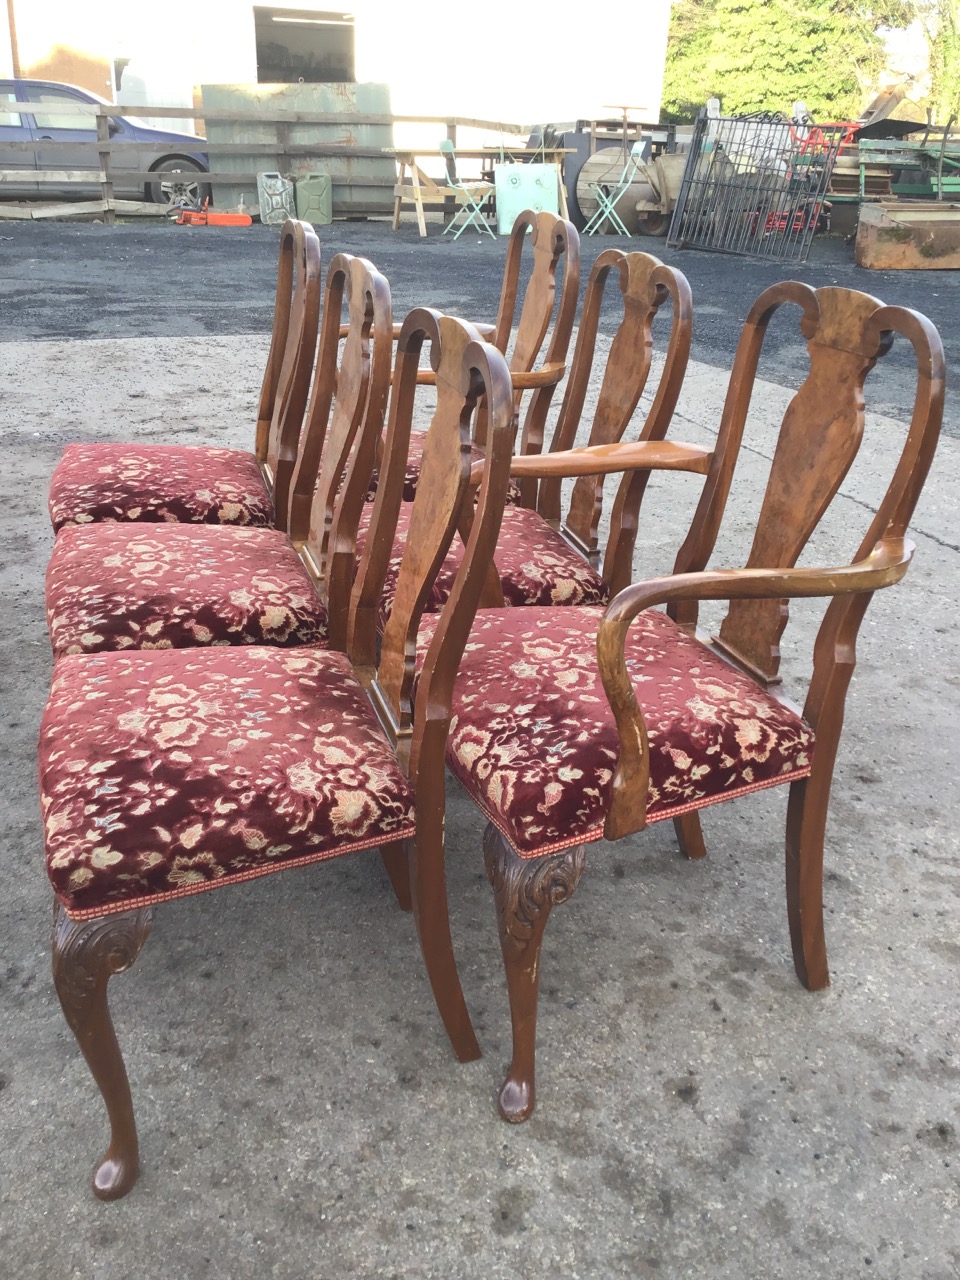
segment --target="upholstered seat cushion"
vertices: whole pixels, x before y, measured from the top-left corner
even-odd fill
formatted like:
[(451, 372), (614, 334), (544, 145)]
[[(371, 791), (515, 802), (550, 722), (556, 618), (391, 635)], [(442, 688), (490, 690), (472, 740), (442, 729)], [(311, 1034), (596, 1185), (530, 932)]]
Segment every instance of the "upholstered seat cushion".
[(241, 644), (325, 645), (328, 614), (287, 536), (274, 529), (199, 525), (142, 525), (108, 522), (101, 524), (65, 527), (57, 537), (47, 573), (47, 619), (55, 655), (133, 648), (148, 649)]
[(109, 521), (168, 522), (271, 526), (275, 521), (273, 503), (254, 455), (245, 451), (205, 447), (100, 443), (68, 445), (52, 476), (49, 499), (50, 515), (55, 531), (65, 525)]
[[(504, 510), (495, 561), (502, 585), (505, 605), (513, 606), (606, 604), (609, 590), (603, 580), (581, 555), (574, 551), (537, 512), (518, 506), (508, 506)], [(381, 628), (391, 610), (412, 508), (408, 503), (400, 507), (396, 536), (381, 603)], [(460, 536), (456, 537), (433, 585), (426, 607), (428, 612), (438, 612), (448, 598), (465, 549)], [(364, 509), (358, 543), (358, 556), (364, 550), (371, 509)]]
[[(478, 614), (457, 676), (447, 762), (477, 804), (521, 856), (532, 857), (601, 838), (609, 802), (611, 781), (619, 756), (619, 738), (599, 675), (595, 642), (602, 609), (484, 609)], [(651, 752), (648, 821), (652, 822), (809, 774), (814, 734), (801, 718), (679, 628), (663, 613), (647, 610), (631, 627), (627, 654), (636, 693), (648, 730)], [(422, 655), (432, 635), (437, 619), (423, 618), (418, 643)]]
[(345, 656), (323, 650), (255, 647), (66, 656), (56, 664), (50, 697), (40, 726), (39, 771), (47, 866), (54, 889), (70, 916), (82, 919), (194, 893), (410, 836), (414, 829), (412, 791)]

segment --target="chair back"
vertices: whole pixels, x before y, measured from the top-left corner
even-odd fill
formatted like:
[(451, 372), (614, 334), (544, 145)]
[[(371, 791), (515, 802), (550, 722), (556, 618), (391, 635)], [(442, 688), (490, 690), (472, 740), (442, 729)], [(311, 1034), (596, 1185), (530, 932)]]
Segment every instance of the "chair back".
[(638, 170), (643, 162), (643, 154), (646, 144), (643, 140), (639, 140), (634, 142), (626, 156), (624, 167), (617, 188), (627, 188), (633, 181)]
[[(296, 508), (291, 520), (291, 537), (300, 547), (301, 557), (316, 581), (328, 608), (328, 641), (331, 648), (342, 650), (345, 644), (347, 612), (353, 577), (357, 531), (384, 423), (391, 372), (392, 340), (392, 311), (389, 284), (368, 260), (343, 253), (332, 259), (328, 272), (320, 352), (296, 480)], [(347, 334), (342, 344), (338, 341), (343, 306), (348, 308)]]
[(281, 230), (272, 337), (258, 407), (255, 453), (272, 481), (279, 527), (286, 528), (289, 489), (296, 458), (310, 386), (318, 330), (321, 289), (321, 258), (319, 241), (312, 227), (306, 222), (289, 219)]
[(461, 185), (457, 172), (455, 150), (453, 142), (449, 139), (440, 140), (439, 149), (443, 159), (447, 181), (453, 188)]
[[(521, 429), (520, 410), (524, 393), (523, 385), (514, 389), (515, 432), (520, 434), (518, 452), (539, 453), (542, 448), (546, 418), (554, 392), (565, 371), (565, 362), (576, 314), (580, 275), (579, 235), (572, 223), (548, 212), (525, 211), (518, 215), (509, 237), (500, 302), (492, 343), (508, 357), (511, 375), (531, 374), (538, 362), (545, 372), (544, 385), (533, 387)], [(533, 260), (524, 292), (515, 338), (511, 341), (520, 285), (521, 269), (528, 245)], [(534, 505), (535, 481), (520, 484), (525, 505)], [(553, 326), (546, 352), (540, 355), (552, 321)], [(477, 441), (483, 445), (483, 427), (478, 424)], [(553, 368), (553, 377), (545, 376)]]
[[(353, 590), (346, 652), (368, 684), (370, 696), (402, 759), (411, 761), (411, 778), (424, 748), (424, 736), (438, 733), (445, 739), (454, 679), (493, 555), (506, 496), (512, 450), (512, 390), (508, 368), (500, 352), (482, 342), (471, 324), (419, 308), (405, 319), (398, 342), (383, 471), (378, 484), (369, 536)], [(412, 507), (393, 607), (382, 637), (379, 666), (376, 651), (378, 611), (402, 498), (420, 354), (428, 341), (437, 384), (436, 407), (424, 442), (420, 480)], [(481, 396), (488, 404), (488, 445), (479, 494), (466, 551), (449, 598), (442, 611), (416, 686), (416, 643), (419, 624), (437, 574), (456, 535), (463, 505), (471, 503), (471, 420)], [(436, 739), (430, 738), (434, 772), (443, 779), (443, 750), (436, 756)]]
[[(883, 542), (903, 538), (930, 465), (940, 431), (944, 391), (944, 357), (936, 327), (920, 314), (902, 307), (888, 307), (866, 293), (835, 287), (815, 289), (795, 281), (765, 289), (750, 310), (737, 348), (713, 460), (689, 535), (677, 556), (675, 573), (703, 570), (713, 550), (736, 465), (762, 345), (772, 316), (786, 302), (800, 307), (800, 330), (807, 342), (810, 364), (806, 379), (788, 404), (778, 436), (745, 569), (792, 568), (830, 505), (859, 451), (864, 431), (864, 383), (877, 361), (889, 352), (898, 333), (912, 345), (918, 368), (912, 419), (890, 483), (853, 558), (860, 561)], [(732, 600), (714, 644), (766, 685), (779, 682), (780, 639), (789, 617), (786, 600)], [(837, 596), (824, 616), (816, 653), (826, 653), (825, 635), (836, 635), (856, 617), (851, 642), (871, 594)], [(692, 628), (697, 618), (695, 602), (682, 602), (671, 609), (679, 622)]]
[[(607, 249), (596, 258), (587, 283), (573, 359), (551, 444), (551, 452), (567, 450), (576, 444), (605, 445), (621, 441), (646, 388), (654, 350), (653, 325), (661, 305), (670, 300), (673, 318), (654, 401), (636, 437), (639, 441), (664, 439), (680, 393), (690, 351), (693, 307), (689, 284), (684, 275), (647, 253)], [(598, 558), (598, 530), (603, 507), (604, 477), (582, 475), (573, 486), (565, 521), (561, 515), (561, 479), (550, 477), (540, 480), (536, 509), (577, 549), (595, 564)], [(650, 472), (630, 472), (620, 484), (613, 511), (602, 575), (614, 594), (630, 582), (641, 502)], [(588, 437), (577, 442), (587, 393), (594, 371), (598, 325), (607, 285), (614, 278), (618, 284), (622, 314), (608, 352)]]

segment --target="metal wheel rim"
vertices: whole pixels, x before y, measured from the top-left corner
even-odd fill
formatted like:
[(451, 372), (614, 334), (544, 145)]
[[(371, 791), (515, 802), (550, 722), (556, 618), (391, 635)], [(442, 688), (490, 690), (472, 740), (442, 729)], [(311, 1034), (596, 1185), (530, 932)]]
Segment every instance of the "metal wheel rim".
[(198, 206), (200, 202), (200, 180), (199, 175), (192, 177), (181, 176), (188, 171), (164, 170), (170, 177), (160, 179), (159, 186), (163, 201), (168, 207), (177, 207), (186, 204)]

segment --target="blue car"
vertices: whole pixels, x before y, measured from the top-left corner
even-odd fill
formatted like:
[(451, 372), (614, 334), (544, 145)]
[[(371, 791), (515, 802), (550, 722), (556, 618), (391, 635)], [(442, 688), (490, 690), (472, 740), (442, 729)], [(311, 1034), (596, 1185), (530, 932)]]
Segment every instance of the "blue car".
[[(78, 114), (58, 111), (58, 103), (105, 103), (95, 94), (75, 86), (38, 80), (0, 79), (0, 199), (37, 199), (90, 198), (100, 195), (98, 154), (94, 149), (76, 148), (75, 143), (96, 141), (96, 121)], [(210, 187), (201, 177), (209, 171), (208, 155), (202, 148), (205, 138), (150, 128), (133, 117), (110, 116), (110, 139), (128, 144), (111, 152), (111, 172), (115, 197), (150, 201), (169, 208), (199, 204), (210, 195)], [(91, 183), (4, 179), (4, 171), (38, 171), (90, 170), (94, 176)], [(154, 171), (156, 179), (125, 178), (125, 171)], [(14, 150), (1, 145), (8, 142), (27, 144)], [(61, 145), (37, 147), (37, 141), (56, 142)]]

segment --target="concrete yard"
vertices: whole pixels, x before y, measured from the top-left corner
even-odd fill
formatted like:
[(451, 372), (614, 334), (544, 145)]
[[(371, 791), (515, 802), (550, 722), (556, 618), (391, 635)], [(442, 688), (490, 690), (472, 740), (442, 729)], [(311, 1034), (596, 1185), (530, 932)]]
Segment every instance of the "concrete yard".
[[(50, 892), (42, 862), (35, 771), (36, 732), (51, 672), (42, 582), (53, 539), (46, 513), (46, 484), (65, 442), (97, 439), (250, 445), (272, 310), (276, 231), (20, 223), (0, 225), (0, 436), (7, 451), (3, 482), (2, 793), (4, 891), (0, 919), (0, 1280), (251, 1280), (601, 1278), (688, 1280), (956, 1280), (960, 1275), (960, 799), (960, 643), (957, 630), (960, 413), (950, 390), (944, 437), (912, 529), (918, 552), (905, 582), (875, 597), (863, 627), (828, 824), (825, 904), (833, 986), (814, 996), (795, 980), (787, 934), (782, 865), (785, 788), (708, 810), (703, 823), (710, 857), (696, 865), (679, 857), (669, 822), (614, 845), (590, 846), (583, 883), (547, 926), (542, 972), (537, 1113), (516, 1129), (499, 1121), (493, 1101), (510, 1048), (509, 1018), (490, 890), (482, 870), (480, 816), (450, 781), (447, 829), (451, 907), (461, 975), (485, 1057), (464, 1067), (453, 1061), (423, 976), (412, 920), (398, 909), (375, 853), (300, 870), (162, 907), (137, 965), (111, 983), (112, 1005), (138, 1112), (143, 1172), (126, 1200), (102, 1205), (88, 1186), (107, 1131), (101, 1102), (52, 991), (49, 961)], [(817, 242), (810, 263), (796, 269), (665, 249), (661, 240), (628, 243), (659, 254), (688, 273), (697, 305), (693, 360), (671, 436), (703, 443), (713, 437), (740, 322), (761, 287), (790, 275), (816, 285), (845, 284), (925, 311), (941, 327), (951, 369), (960, 355), (960, 278), (947, 272), (867, 273), (839, 241)], [(396, 316), (421, 303), (486, 321), (495, 315), (505, 241), (448, 240), (371, 221), (319, 229), (324, 253), (363, 252), (391, 279)], [(910, 357), (899, 354), (877, 373), (866, 446), (802, 564), (849, 562), (870, 518), (910, 411)], [(758, 389), (716, 566), (743, 551), (748, 509), (805, 352), (794, 320), (782, 318)], [(673, 475), (650, 485), (636, 576), (669, 570), (697, 494), (694, 477)], [(798, 603), (784, 641), (786, 687), (801, 699), (817, 605)], [(583, 275), (612, 240), (586, 242)]]

